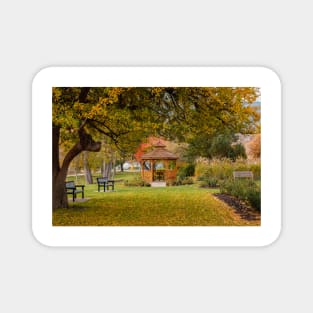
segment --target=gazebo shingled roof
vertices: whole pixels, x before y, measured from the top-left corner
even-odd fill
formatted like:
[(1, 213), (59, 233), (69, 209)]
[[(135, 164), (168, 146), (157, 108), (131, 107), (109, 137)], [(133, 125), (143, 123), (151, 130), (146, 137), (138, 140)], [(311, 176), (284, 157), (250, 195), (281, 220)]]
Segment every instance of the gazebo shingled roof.
[(176, 155), (165, 149), (166, 146), (160, 142), (157, 143), (153, 145), (155, 149), (147, 153), (142, 155), (141, 158), (143, 160), (177, 160), (178, 158)]

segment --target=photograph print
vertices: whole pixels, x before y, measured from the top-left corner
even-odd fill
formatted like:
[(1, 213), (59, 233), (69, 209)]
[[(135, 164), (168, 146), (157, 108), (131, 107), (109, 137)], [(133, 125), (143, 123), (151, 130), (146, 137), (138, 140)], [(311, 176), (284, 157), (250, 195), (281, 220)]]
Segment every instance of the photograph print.
[(261, 88), (255, 87), (52, 87), (52, 226), (62, 226), (261, 226)]

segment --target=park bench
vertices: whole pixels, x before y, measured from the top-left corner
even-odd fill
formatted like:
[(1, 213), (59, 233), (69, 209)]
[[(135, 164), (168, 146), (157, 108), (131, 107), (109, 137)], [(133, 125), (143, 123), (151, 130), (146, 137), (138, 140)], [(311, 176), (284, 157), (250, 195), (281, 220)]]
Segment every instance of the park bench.
[(114, 180), (110, 180), (106, 177), (101, 177), (99, 178), (98, 176), (97, 181), (98, 187), (98, 191), (99, 193), (102, 185), (103, 187), (103, 191), (109, 190), (109, 187), (113, 188), (112, 189), (113, 192), (114, 190)]
[[(75, 181), (67, 181), (65, 185), (67, 194), (71, 194), (73, 198), (73, 202), (74, 202), (77, 196), (75, 196), (79, 193), (82, 193), (82, 200), (84, 197), (84, 189), (85, 185), (77, 185), (73, 182)], [(78, 189), (79, 188), (81, 189)]]
[(253, 180), (253, 172), (251, 171), (234, 171), (233, 174), (234, 179), (239, 178), (249, 178)]

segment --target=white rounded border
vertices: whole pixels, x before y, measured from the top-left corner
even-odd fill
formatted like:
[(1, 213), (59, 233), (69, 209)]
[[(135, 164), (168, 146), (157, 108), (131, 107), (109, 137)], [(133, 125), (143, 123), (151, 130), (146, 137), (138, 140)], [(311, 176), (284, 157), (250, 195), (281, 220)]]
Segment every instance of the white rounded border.
[[(281, 85), (280, 80), (275, 72), (265, 67), (50, 67), (42, 70), (34, 77), (32, 89), (32, 226), (34, 237), (41, 243), (48, 246), (265, 246), (274, 242), (279, 236), (281, 229)], [(199, 86), (230, 87), (261, 87), (262, 136), (262, 154), (261, 205), (262, 209), (261, 226), (175, 227), (52, 227), (52, 173), (43, 180), (42, 173), (50, 173), (52, 162), (52, 86), (102, 86), (120, 87), (131, 86), (135, 87), (162, 86), (170, 86), (193, 87)]]

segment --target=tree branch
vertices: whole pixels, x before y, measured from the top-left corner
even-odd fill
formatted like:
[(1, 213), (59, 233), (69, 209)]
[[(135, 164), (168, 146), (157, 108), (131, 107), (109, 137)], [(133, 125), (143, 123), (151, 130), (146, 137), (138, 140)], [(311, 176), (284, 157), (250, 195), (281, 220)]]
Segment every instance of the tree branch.
[(89, 92), (90, 88), (91, 87), (82, 87), (80, 92), (79, 99), (78, 98), (79, 102), (84, 103), (86, 103), (87, 96)]

